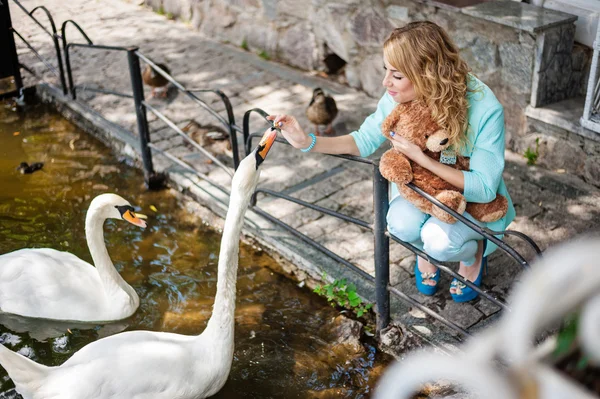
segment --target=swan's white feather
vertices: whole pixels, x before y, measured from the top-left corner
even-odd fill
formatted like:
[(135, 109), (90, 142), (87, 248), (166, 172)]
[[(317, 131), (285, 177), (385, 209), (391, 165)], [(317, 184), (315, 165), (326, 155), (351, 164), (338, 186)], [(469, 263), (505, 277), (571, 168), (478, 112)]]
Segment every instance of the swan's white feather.
[[(221, 354), (228, 351), (215, 343), (203, 345), (194, 337), (168, 333), (140, 331), (133, 331), (119, 334), (97, 341), (83, 348), (60, 367), (50, 368), (43, 384), (24, 399), (115, 399), (119, 398), (146, 399), (200, 398), (214, 394), (224, 383), (231, 360), (224, 362), (219, 360)], [(228, 352), (233, 353), (233, 346)]]
[(42, 249), (23, 249), (0, 256), (0, 308), (1, 312), (17, 314), (25, 316), (69, 320), (77, 320), (81, 313), (105, 314), (106, 302), (102, 284), (96, 269), (91, 265), (70, 253), (47, 248)]

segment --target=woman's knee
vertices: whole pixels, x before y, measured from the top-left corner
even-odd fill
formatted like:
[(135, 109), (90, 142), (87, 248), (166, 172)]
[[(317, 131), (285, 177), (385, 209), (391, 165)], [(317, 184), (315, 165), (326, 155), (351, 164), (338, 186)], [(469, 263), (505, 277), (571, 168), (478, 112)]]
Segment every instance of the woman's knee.
[(448, 261), (454, 258), (459, 253), (464, 242), (458, 242), (452, 239), (453, 235), (448, 232), (440, 225), (433, 223), (426, 223), (421, 230), (421, 238), (424, 250), (427, 254), (440, 261)]
[(414, 242), (420, 239), (420, 235), (421, 225), (410, 225), (407, 223), (402, 223), (396, 224), (388, 222), (388, 230), (395, 236), (399, 239), (405, 242)]
[(422, 226), (427, 216), (402, 198), (398, 197), (390, 204), (390, 206), (387, 217), (388, 230), (399, 239), (406, 242), (414, 242), (419, 240)]

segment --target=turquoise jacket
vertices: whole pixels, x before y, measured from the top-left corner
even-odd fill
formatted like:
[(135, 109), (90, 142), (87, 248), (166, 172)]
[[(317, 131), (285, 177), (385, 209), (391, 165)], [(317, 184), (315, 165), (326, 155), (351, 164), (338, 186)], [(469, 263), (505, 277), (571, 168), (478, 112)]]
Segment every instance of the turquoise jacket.
[[(506, 197), (508, 201), (508, 210), (506, 216), (498, 221), (485, 224), (489, 228), (496, 231), (503, 231), (515, 219), (515, 210), (502, 176), (505, 162), (504, 156), (505, 146), (505, 131), (503, 107), (489, 88), (472, 75), (469, 80), (469, 90), (467, 97), (469, 103), (468, 116), (468, 141), (470, 145), (462, 151), (461, 155), (470, 157), (470, 171), (463, 171), (464, 179), (464, 196), (468, 202), (485, 203), (492, 201), (498, 193)], [(365, 119), (359, 130), (351, 133), (362, 156), (367, 157), (376, 151), (387, 139), (382, 135), (381, 126), (383, 121), (396, 105), (391, 96), (386, 93), (379, 101), (376, 111)], [(489, 241), (485, 254), (487, 255), (494, 251), (497, 247)], [(398, 194), (397, 187), (392, 183), (392, 199)]]

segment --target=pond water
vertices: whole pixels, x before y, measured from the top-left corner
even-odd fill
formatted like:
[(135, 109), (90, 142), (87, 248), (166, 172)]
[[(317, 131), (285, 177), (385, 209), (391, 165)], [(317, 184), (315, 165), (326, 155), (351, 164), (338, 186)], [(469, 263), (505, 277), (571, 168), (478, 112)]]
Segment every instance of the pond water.
[[(12, 350), (25, 353), (36, 361), (48, 365), (59, 365), (85, 345), (102, 337), (126, 330), (145, 330), (166, 331), (184, 334), (200, 334), (210, 316), (216, 287), (217, 265), (220, 236), (196, 217), (168, 190), (149, 192), (144, 189), (142, 173), (116, 157), (101, 143), (77, 128), (43, 105), (30, 106), (25, 112), (16, 112), (9, 103), (0, 103), (0, 254), (27, 247), (49, 247), (70, 252), (91, 263), (84, 234), (85, 212), (93, 197), (104, 192), (116, 192), (149, 216), (149, 227), (144, 230), (121, 221), (108, 221), (104, 228), (108, 250), (115, 265), (125, 280), (135, 288), (141, 299), (141, 305), (135, 315), (125, 321), (104, 326), (88, 326), (43, 322), (0, 314), (0, 340)], [(326, 301), (275, 272), (275, 261), (259, 249), (242, 244), (238, 277), (234, 361), (227, 385), (214, 397), (229, 398), (291, 398), (368, 397), (380, 372), (389, 360), (368, 343), (358, 352), (340, 349), (328, 327), (339, 312), (329, 306)], [(5, 371), (0, 366), (0, 398), (20, 398)], [(22, 174), (15, 168), (22, 162), (44, 162), (44, 168), (31, 174)]]

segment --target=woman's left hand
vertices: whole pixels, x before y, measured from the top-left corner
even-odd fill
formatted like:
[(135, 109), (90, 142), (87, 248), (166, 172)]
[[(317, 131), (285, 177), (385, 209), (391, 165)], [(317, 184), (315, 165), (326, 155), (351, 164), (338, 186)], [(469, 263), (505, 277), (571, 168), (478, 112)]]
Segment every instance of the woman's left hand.
[(391, 132), (390, 135), (390, 140), (394, 148), (416, 163), (421, 164), (424, 157), (424, 153), (420, 147), (406, 139), (405, 138)]

